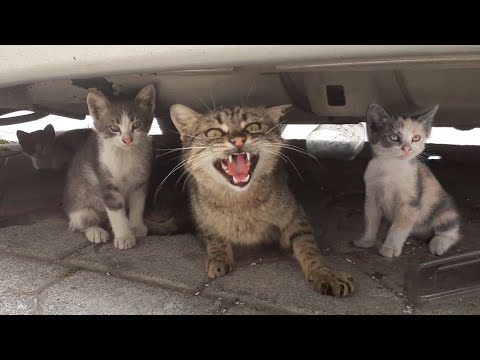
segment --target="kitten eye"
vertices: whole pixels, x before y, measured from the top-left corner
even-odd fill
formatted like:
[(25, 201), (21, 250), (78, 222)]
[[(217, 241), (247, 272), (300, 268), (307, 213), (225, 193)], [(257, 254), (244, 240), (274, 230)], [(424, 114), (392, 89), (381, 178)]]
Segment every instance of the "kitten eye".
[(211, 129), (207, 131), (206, 130), (205, 134), (207, 137), (212, 138), (217, 138), (222, 136), (223, 135), (223, 131), (219, 129)]
[(414, 137), (413, 135), (412, 141), (414, 142), (418, 142), (419, 141), (421, 137), (419, 135), (415, 135)]
[(249, 123), (245, 128), (246, 131), (251, 132), (257, 132), (261, 130), (261, 125), (258, 123)]
[(394, 134), (393, 134), (389, 136), (390, 140), (394, 141), (395, 142), (399, 140), (399, 139), (398, 135)]
[(139, 121), (137, 121), (133, 123), (132, 128), (133, 129), (135, 130), (140, 128), (141, 126), (141, 122)]
[(115, 125), (111, 125), (110, 127), (109, 125), (110, 130), (114, 132), (119, 132), (120, 130), (119, 126)]

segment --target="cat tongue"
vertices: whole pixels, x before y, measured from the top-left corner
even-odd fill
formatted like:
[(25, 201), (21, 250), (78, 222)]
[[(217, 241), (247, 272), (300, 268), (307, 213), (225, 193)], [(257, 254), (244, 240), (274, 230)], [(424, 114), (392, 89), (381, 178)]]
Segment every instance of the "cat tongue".
[(227, 168), (230, 175), (234, 177), (237, 182), (247, 181), (246, 180), (249, 174), (249, 166), (245, 155), (241, 154), (243, 155), (234, 155), (232, 158), (232, 162), (228, 161)]

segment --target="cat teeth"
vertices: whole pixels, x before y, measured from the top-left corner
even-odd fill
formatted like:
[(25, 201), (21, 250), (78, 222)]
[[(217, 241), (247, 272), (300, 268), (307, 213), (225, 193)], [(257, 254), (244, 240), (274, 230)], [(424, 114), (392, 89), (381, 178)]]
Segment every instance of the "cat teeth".
[(235, 177), (233, 177), (234, 184), (243, 183), (245, 183), (249, 181), (250, 175), (249, 173), (247, 176), (248, 177), (243, 178), (245, 179), (239, 180)]
[(248, 161), (250, 161), (251, 155), (250, 153), (246, 152), (246, 156)]
[(226, 170), (228, 169), (227, 165), (222, 162), (221, 161), (222, 167), (225, 171)]
[(228, 158), (230, 163), (233, 162), (233, 158), (231, 154)]

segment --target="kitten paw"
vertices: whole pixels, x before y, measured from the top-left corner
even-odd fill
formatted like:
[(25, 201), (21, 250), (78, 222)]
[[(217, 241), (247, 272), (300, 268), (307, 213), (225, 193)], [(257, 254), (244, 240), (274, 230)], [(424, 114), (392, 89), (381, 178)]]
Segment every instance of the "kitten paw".
[(390, 258), (393, 257), (397, 257), (401, 255), (403, 246), (400, 247), (392, 245), (382, 244), (380, 248), (379, 247), (379, 252), (382, 256)]
[(354, 290), (353, 277), (348, 274), (343, 272), (339, 272), (319, 270), (320, 271), (312, 271), (308, 277), (309, 281), (313, 281), (314, 290), (324, 295), (328, 295), (338, 297), (344, 297), (350, 295)]
[(93, 243), (97, 244), (101, 243), (105, 243), (108, 241), (109, 237), (109, 233), (105, 230), (99, 227), (92, 227), (85, 230), (85, 235), (88, 240)]
[(114, 246), (117, 248), (122, 250), (127, 249), (133, 248), (136, 244), (136, 242), (135, 235), (131, 234), (132, 235), (127, 235), (114, 238)]
[(440, 255), (444, 255), (448, 250), (455, 242), (451, 238), (439, 236), (436, 236), (430, 241), (429, 246), (429, 250), (432, 254), (440, 256)]
[(376, 239), (370, 239), (363, 237), (359, 239), (358, 239), (353, 242), (355, 246), (363, 248), (369, 248), (376, 244)]
[(133, 225), (131, 227), (132, 231), (136, 238), (137, 237), (143, 237), (147, 236), (148, 230), (147, 226), (146, 225), (142, 223), (143, 224)]
[(207, 259), (207, 273), (209, 278), (214, 279), (218, 277), (222, 276), (228, 273), (233, 270), (233, 264), (229, 262), (229, 261), (225, 259), (214, 258), (212, 259)]

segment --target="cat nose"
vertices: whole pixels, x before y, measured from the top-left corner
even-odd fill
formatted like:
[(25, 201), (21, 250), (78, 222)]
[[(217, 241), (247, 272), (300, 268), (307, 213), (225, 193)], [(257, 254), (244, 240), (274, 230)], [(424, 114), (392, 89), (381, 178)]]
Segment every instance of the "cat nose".
[(407, 153), (411, 151), (411, 147), (407, 145), (403, 145), (401, 149), (406, 152), (407, 152)]
[(246, 140), (246, 137), (240, 136), (238, 136), (229, 140), (231, 143), (237, 147), (239, 147), (243, 146)]
[(133, 138), (122, 138), (122, 141), (126, 144), (128, 145), (133, 142)]

